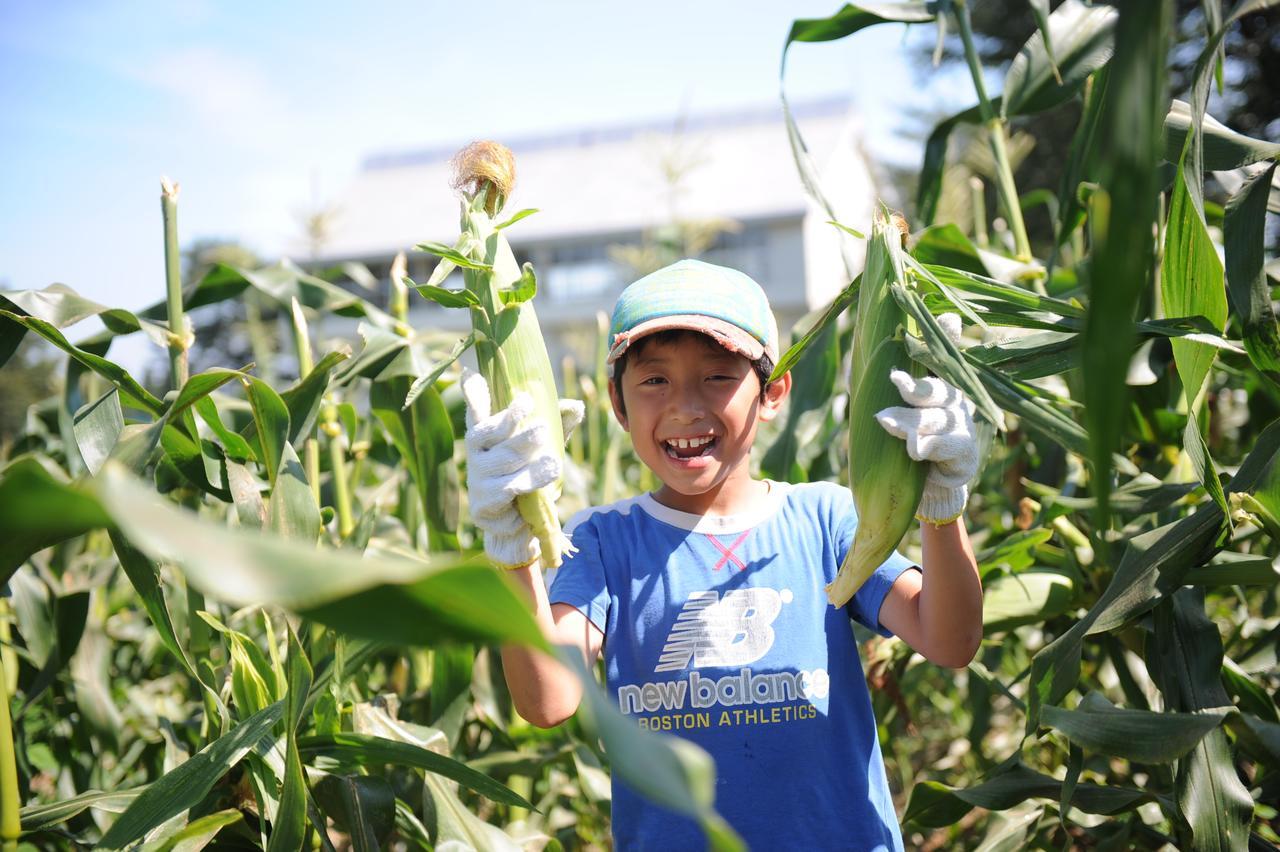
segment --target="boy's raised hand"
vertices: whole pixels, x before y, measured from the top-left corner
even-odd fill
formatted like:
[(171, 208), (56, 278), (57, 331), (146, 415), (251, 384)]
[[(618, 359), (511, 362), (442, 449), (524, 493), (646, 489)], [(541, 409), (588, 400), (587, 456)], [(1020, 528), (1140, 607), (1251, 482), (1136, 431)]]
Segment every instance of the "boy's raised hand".
[[(537, 539), (515, 505), (516, 497), (548, 485), (560, 478), (562, 465), (559, 450), (551, 446), (550, 431), (545, 423), (531, 415), (533, 407), (532, 399), (525, 393), (517, 394), (509, 407), (492, 414), (490, 391), (483, 375), (464, 369), (461, 388), (466, 405), (465, 447), (468, 465), (468, 498), (474, 523), (484, 532), (484, 552), (502, 568), (524, 567), (540, 557), (540, 549)], [(566, 438), (582, 419), (583, 409), (579, 401), (562, 400), (561, 412)]]
[[(968, 483), (978, 469), (979, 459), (973, 416), (976, 407), (963, 392), (941, 379), (934, 377), (914, 378), (904, 371), (893, 370), (890, 377), (908, 406), (887, 408), (875, 414), (878, 421), (890, 434), (905, 440), (908, 453), (913, 459), (931, 462), (917, 514), (918, 519), (935, 524), (950, 523), (962, 514), (968, 495)], [(937, 319), (954, 343), (960, 335), (960, 318), (954, 314), (942, 314)]]

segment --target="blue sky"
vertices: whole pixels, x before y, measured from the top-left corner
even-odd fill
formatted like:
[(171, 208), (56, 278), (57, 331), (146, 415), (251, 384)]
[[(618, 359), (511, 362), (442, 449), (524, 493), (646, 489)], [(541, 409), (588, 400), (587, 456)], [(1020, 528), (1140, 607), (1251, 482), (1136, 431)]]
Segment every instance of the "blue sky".
[[(471, 4), (414, 2), (323, 3), (184, 0), (129, 2), (28, 3), (0, 1), (0, 288), (37, 288), (59, 280), (108, 305), (138, 308), (163, 296), (158, 193), (161, 174), (181, 182), (180, 239), (227, 238), (241, 241), (268, 257), (301, 252), (299, 217), (317, 189), (322, 201), (336, 196), (364, 157), (371, 153), (674, 116), (777, 103), (779, 50), (793, 18), (826, 16), (839, 9), (839, 0), (744, 1), (488, 3), (483, 19)], [(794, 100), (844, 94), (860, 105), (872, 149), (884, 157), (918, 161), (918, 148), (905, 147), (891, 132), (902, 120), (901, 104), (951, 100), (951, 110), (972, 98), (951, 80), (919, 93), (905, 62), (904, 27), (877, 27), (841, 42), (794, 46), (788, 68), (788, 92)]]

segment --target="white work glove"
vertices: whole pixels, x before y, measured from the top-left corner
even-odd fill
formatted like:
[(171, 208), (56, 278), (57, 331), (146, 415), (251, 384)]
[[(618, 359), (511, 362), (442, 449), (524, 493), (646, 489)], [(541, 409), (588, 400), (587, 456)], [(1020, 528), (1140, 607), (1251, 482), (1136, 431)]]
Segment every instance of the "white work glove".
[[(950, 523), (962, 514), (968, 495), (968, 484), (978, 469), (979, 456), (973, 417), (975, 406), (963, 392), (941, 379), (934, 377), (914, 378), (906, 371), (892, 370), (890, 377), (908, 406), (887, 408), (875, 414), (878, 421), (890, 434), (905, 440), (908, 453), (913, 459), (931, 462), (926, 478), (923, 494), (916, 516), (919, 520), (935, 524)], [(937, 319), (953, 342), (959, 342), (961, 326), (957, 314), (942, 314)]]
[[(561, 454), (552, 446), (548, 425), (532, 415), (533, 401), (527, 393), (518, 393), (507, 408), (492, 415), (489, 389), (483, 375), (464, 369), (461, 385), (466, 407), (465, 447), (468, 465), (468, 495), (472, 519), (484, 534), (484, 551), (503, 569), (526, 566), (540, 557), (540, 546), (530, 527), (520, 514), (515, 504), (516, 496), (532, 492), (557, 480), (561, 474)], [(583, 418), (583, 404), (575, 400), (560, 400), (560, 410), (566, 438)]]

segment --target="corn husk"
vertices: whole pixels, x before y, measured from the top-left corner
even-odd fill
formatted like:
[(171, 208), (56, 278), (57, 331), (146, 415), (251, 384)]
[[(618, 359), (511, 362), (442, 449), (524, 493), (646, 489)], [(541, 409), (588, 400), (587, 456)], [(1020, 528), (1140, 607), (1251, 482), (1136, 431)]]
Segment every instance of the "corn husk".
[(888, 376), (893, 369), (906, 370), (919, 377), (924, 370), (907, 356), (904, 337), (905, 313), (890, 293), (890, 284), (905, 280), (901, 231), (905, 225), (878, 214), (873, 225), (857, 306), (851, 360), (849, 426), (849, 482), (858, 516), (854, 539), (834, 581), (825, 588), (830, 602), (837, 607), (845, 605), (878, 567), (890, 556), (910, 527), (922, 495), (927, 465), (909, 458), (904, 441), (889, 434), (875, 419), (875, 413), (887, 407), (903, 404), (899, 392)]

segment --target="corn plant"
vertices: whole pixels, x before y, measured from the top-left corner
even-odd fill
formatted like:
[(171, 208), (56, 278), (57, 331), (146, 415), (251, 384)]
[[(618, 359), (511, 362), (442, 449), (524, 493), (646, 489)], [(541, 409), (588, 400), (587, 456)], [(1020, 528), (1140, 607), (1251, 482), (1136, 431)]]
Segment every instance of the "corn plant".
[[(183, 287), (178, 261), (178, 186), (165, 180), (162, 193), (166, 299), (140, 312), (102, 306), (63, 286), (0, 293), (0, 363), (30, 334), (67, 354), (61, 394), (34, 407), (0, 467), (0, 605), (0, 843), (66, 847), (196, 849), (210, 843), (266, 849), (430, 848), (451, 843), (478, 849), (582, 847), (608, 842), (609, 760), (641, 790), (704, 821), (718, 849), (738, 846), (712, 809), (714, 776), (705, 753), (629, 726), (598, 689), (587, 690), (581, 717), (553, 732), (538, 732), (513, 713), (495, 647), (511, 641), (549, 649), (518, 592), (473, 548), (474, 532), (465, 520), (456, 451), (463, 415), (455, 362), (462, 349), (450, 337), (408, 325), (406, 280), (399, 266), (386, 312), (351, 284), (283, 262), (253, 270), (220, 263)], [(288, 319), (297, 379), (279, 388), (260, 378), (253, 363), (190, 372), (191, 329), (203, 307), (249, 295)], [(107, 356), (114, 338), (141, 331), (168, 354), (166, 385), (151, 388)], [(597, 400), (578, 450), (582, 458), (618, 461)], [(313, 333), (320, 319), (357, 324), (357, 347)], [(571, 466), (569, 501), (584, 502), (603, 480)], [(95, 315), (106, 330), (73, 343), (63, 330)]]
[[(1171, 101), (1165, 67), (1174, 25), (1170, 2), (1121, 2), (1113, 6), (1030, 2), (1041, 26), (1005, 72), (1003, 93), (989, 95), (977, 58), (967, 0), (847, 5), (829, 18), (794, 22), (786, 43), (832, 41), (887, 22), (935, 25), (958, 32), (972, 73), (976, 104), (938, 123), (926, 145), (909, 252), (889, 291), (903, 318), (870, 344), (898, 334), (913, 360), (969, 393), (989, 436), (986, 464), (967, 511), (984, 587), (986, 640), (977, 660), (958, 678), (912, 658), (900, 642), (874, 643), (868, 663), (892, 775), (900, 785), (908, 842), (931, 848), (1272, 848), (1280, 783), (1280, 715), (1275, 704), (1280, 484), (1279, 326), (1271, 304), (1277, 269), (1264, 258), (1265, 217), (1278, 210), (1280, 145), (1236, 134), (1207, 115), (1208, 94), (1224, 35), (1241, 16), (1271, 4), (1244, 1), (1228, 14), (1210, 15), (1189, 102)], [(866, 357), (847, 315), (878, 295), (870, 278), (877, 245), (873, 231), (866, 271), (825, 312), (804, 323), (783, 362), (795, 375), (797, 401), (781, 434), (762, 460), (766, 472), (791, 479), (840, 477), (846, 458), (831, 449), (846, 409), (855, 443), (863, 410), (856, 391), (837, 392), (841, 359)], [(1006, 143), (1018, 116), (1077, 105), (1081, 118), (1057, 197), (1050, 199), (1054, 236), (1034, 257)], [(975, 204), (972, 233), (936, 218), (951, 133), (962, 124), (978, 125), (995, 165), (1001, 239), (989, 239), (985, 210)], [(788, 115), (794, 152), (805, 186), (824, 205), (821, 181)], [(1235, 173), (1224, 208), (1205, 202), (1205, 171)], [(936, 314), (959, 312), (969, 331), (959, 347), (940, 332)], [(840, 225), (853, 240), (862, 223)]]

